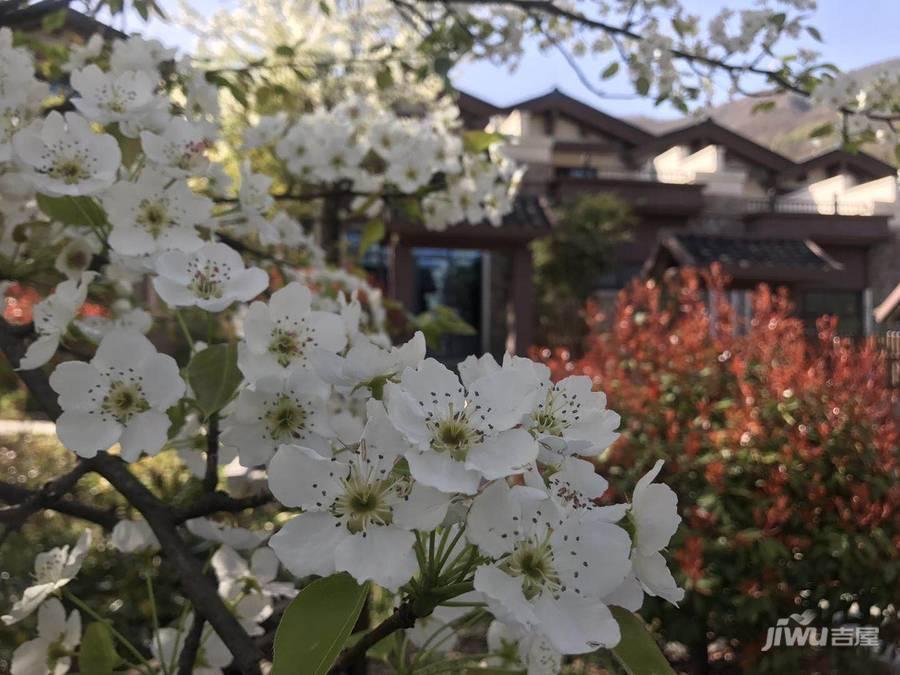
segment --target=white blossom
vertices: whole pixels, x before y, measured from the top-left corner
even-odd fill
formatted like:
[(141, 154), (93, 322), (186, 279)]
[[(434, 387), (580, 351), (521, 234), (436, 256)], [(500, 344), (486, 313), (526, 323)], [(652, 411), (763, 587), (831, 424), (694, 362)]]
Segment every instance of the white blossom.
[(11, 625), (27, 617), (50, 596), (69, 583), (78, 573), (91, 544), (91, 530), (83, 530), (76, 544), (70, 551), (69, 546), (57, 547), (37, 555), (35, 559), (34, 584), (25, 589), (21, 597), (12, 607), (9, 614), (0, 617), (5, 625)]
[(115, 180), (121, 161), (121, 152), (115, 138), (107, 134), (94, 132), (85, 118), (76, 113), (61, 114), (53, 110), (42, 120), (37, 120), (14, 135), (13, 144), (16, 153), (28, 169), (26, 174), (37, 190), (52, 195), (92, 195), (110, 186)]
[(185, 526), (194, 536), (239, 550), (255, 549), (265, 540), (266, 534), (239, 527), (230, 527), (207, 518), (195, 518), (186, 521)]
[(209, 125), (199, 122), (191, 122), (183, 118), (175, 117), (170, 120), (161, 134), (148, 131), (140, 131), (140, 137), (143, 149), (147, 159), (168, 175), (175, 177), (185, 177), (204, 173), (209, 163), (205, 153), (211, 145), (211, 130)]
[(210, 199), (194, 193), (183, 180), (174, 179), (157, 170), (146, 169), (135, 182), (123, 181), (114, 184), (104, 195), (102, 200), (112, 229), (109, 235), (110, 247), (123, 255), (140, 256), (171, 250), (189, 253), (199, 248), (203, 243), (194, 227), (208, 223), (211, 215), (212, 203)]
[(269, 462), (278, 444), (299, 442), (313, 445), (318, 449), (326, 450), (325, 438), (332, 436), (326, 405), (328, 393), (327, 387), (311, 370), (295, 369), (286, 376), (270, 376), (261, 378), (240, 392), (231, 414), (227, 417), (222, 439), (225, 444), (237, 449), (240, 463), (248, 468)]
[[(215, 631), (207, 623), (202, 633), (199, 647), (192, 671), (193, 675), (222, 675), (223, 669), (231, 663), (232, 659), (231, 652)], [(160, 663), (166, 664), (165, 672), (176, 672), (180, 655), (185, 645), (185, 635), (193, 621), (193, 614), (189, 614), (183, 618), (181, 629), (170, 627), (164, 627), (155, 632), (150, 641), (150, 648), (153, 655)]]
[(385, 389), (387, 408), (392, 422), (408, 439), (412, 448), (406, 455), (411, 474), (416, 480), (448, 492), (476, 493), (481, 478), (493, 480), (522, 472), (537, 457), (538, 445), (527, 431), (516, 427), (533, 400), (533, 390), (517, 370), (505, 370), (479, 378), (464, 388), (457, 376), (433, 359), (427, 359), (415, 368), (406, 368), (398, 383), (387, 382)]
[(160, 546), (157, 538), (149, 524), (143, 520), (138, 521), (122, 520), (117, 523), (110, 534), (110, 545), (117, 550), (127, 554), (141, 551), (152, 551), (159, 550)]
[(102, 340), (91, 362), (68, 361), (59, 365), (50, 377), (50, 385), (59, 395), (59, 404), (63, 411), (57, 421), (57, 435), (64, 446), (83, 457), (91, 457), (119, 442), (122, 457), (127, 461), (136, 461), (141, 453), (156, 454), (165, 444), (170, 421), (165, 411), (185, 393), (185, 384), (179, 374), (178, 365), (172, 357), (158, 353), (150, 341), (138, 332), (127, 330), (116, 330), (107, 334)]
[(297, 368), (309, 368), (311, 354), (318, 349), (333, 353), (341, 351), (346, 343), (346, 337), (340, 317), (332, 313), (313, 310), (311, 306), (312, 295), (310, 289), (297, 282), (293, 282), (273, 293), (268, 303), (258, 301), (251, 304), (244, 319), (244, 330), (245, 340), (240, 344), (238, 364), (245, 377), (252, 382), (262, 377), (284, 375)]
[(81, 640), (81, 617), (77, 610), (72, 611), (67, 618), (63, 604), (56, 598), (50, 598), (40, 606), (38, 613), (37, 630), (38, 634), (37, 638), (24, 642), (15, 649), (10, 667), (10, 675), (63, 675), (69, 671), (73, 655)]
[(345, 388), (354, 388), (363, 385), (373, 388), (380, 388), (389, 380), (397, 378), (407, 367), (415, 368), (424, 360), (426, 352), (425, 336), (419, 331), (403, 346), (384, 348), (363, 335), (358, 336), (345, 355), (341, 355), (330, 349), (317, 348), (313, 352), (313, 364), (319, 376), (328, 383)]
[(56, 352), (61, 338), (65, 335), (79, 310), (86, 300), (89, 285), (98, 275), (94, 272), (83, 272), (79, 282), (71, 279), (59, 284), (53, 293), (33, 307), (33, 318), (37, 339), (30, 344), (18, 367), (21, 370), (29, 370), (37, 368), (48, 362)]
[(196, 306), (210, 312), (220, 312), (236, 301), (247, 302), (267, 289), (269, 279), (265, 271), (256, 267), (246, 268), (239, 254), (227, 245), (218, 243), (204, 245), (190, 254), (177, 250), (165, 252), (157, 259), (156, 268), (158, 275), (153, 281), (154, 288), (161, 298), (171, 307)]
[(73, 105), (86, 117), (90, 120), (104, 125), (125, 120), (146, 113), (155, 103), (155, 83), (147, 73), (139, 71), (125, 71), (114, 73), (105, 73), (97, 66), (93, 64), (71, 73), (70, 80), (72, 86), (80, 95), (72, 99)]
[(526, 675), (557, 675), (562, 667), (562, 656), (545, 637), (538, 634), (525, 632), (520, 629), (495, 620), (491, 622), (487, 632), (487, 641), (489, 650), (496, 655), (497, 666), (517, 670), (524, 668)]
[(304, 512), (290, 520), (269, 542), (284, 566), (297, 576), (313, 574), (326, 575), (345, 570), (359, 581), (371, 580), (393, 591), (410, 579), (417, 569), (413, 530), (431, 531), (442, 522), (450, 499), (434, 489), (395, 474), (393, 470), (405, 442), (389, 421), (380, 403), (370, 401), (369, 418), (358, 449), (346, 455), (327, 458), (310, 449), (295, 445), (281, 446), (269, 465), (269, 484), (274, 496), (284, 505), (303, 508)]
[(504, 481), (494, 481), (475, 499), (468, 515), (466, 535), (492, 561), (476, 569), (473, 586), (486, 597), (489, 610), (500, 620), (542, 635), (562, 654), (579, 654), (617, 645), (620, 635), (618, 625), (601, 599), (619, 586), (630, 569), (629, 557), (631, 542), (625, 530), (605, 520), (567, 516), (542, 490), (521, 486), (509, 487)]

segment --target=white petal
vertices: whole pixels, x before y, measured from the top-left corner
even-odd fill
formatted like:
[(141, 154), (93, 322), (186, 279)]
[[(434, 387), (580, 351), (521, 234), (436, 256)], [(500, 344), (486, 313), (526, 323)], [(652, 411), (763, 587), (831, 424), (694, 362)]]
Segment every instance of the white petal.
[(342, 541), (334, 551), (336, 570), (347, 572), (359, 582), (370, 580), (391, 591), (395, 591), (412, 577), (418, 568), (417, 560), (413, 550), (415, 535), (411, 532), (390, 526), (374, 526), (367, 529), (365, 533), (354, 534)]
[(641, 493), (640, 501), (633, 502), (633, 511), (636, 530), (635, 545), (642, 553), (651, 553), (660, 550), (666, 546), (677, 529), (682, 518), (677, 514), (677, 496), (667, 485), (653, 484), (645, 487)]
[(466, 459), (466, 468), (479, 471), (486, 479), (491, 480), (497, 479), (523, 472), (528, 465), (537, 459), (538, 451), (538, 445), (534, 438), (525, 429), (512, 429), (486, 438), (482, 443), (472, 448)]
[(604, 604), (622, 607), (632, 612), (637, 612), (643, 604), (644, 594), (642, 587), (633, 574), (629, 574), (617, 589), (603, 598)]
[(44, 639), (38, 638), (22, 643), (13, 653), (10, 671), (11, 675), (48, 675), (48, 653), (51, 643)]
[(437, 489), (416, 483), (407, 498), (394, 507), (393, 512), (395, 524), (404, 529), (427, 532), (433, 530), (439, 526), (445, 517), (450, 504), (451, 497)]
[(99, 345), (92, 363), (104, 365), (113, 368), (127, 371), (135, 368), (157, 352), (150, 340), (137, 331), (125, 329), (116, 329), (105, 336)]
[(294, 445), (281, 445), (269, 464), (268, 472), (270, 491), (285, 506), (303, 508), (309, 510), (327, 510), (341, 491), (339, 480), (346, 476), (348, 472), (347, 464), (329, 458), (325, 458), (310, 449)]
[(57, 350), (59, 343), (60, 337), (58, 333), (54, 332), (41, 335), (29, 345), (25, 354), (21, 359), (18, 366), (18, 370), (31, 370), (37, 368), (49, 362)]
[(250, 575), (250, 570), (246, 560), (236, 552), (233, 548), (223, 545), (215, 552), (210, 561), (218, 579), (220, 582), (239, 580)]
[(618, 644), (621, 637), (619, 627), (607, 606), (596, 600), (581, 598), (571, 594), (565, 594), (556, 599), (548, 594), (542, 594), (536, 603), (534, 610), (538, 620), (538, 630), (545, 635), (557, 650), (564, 654), (579, 654), (591, 652), (601, 647), (610, 648)]
[(505, 481), (497, 481), (492, 483), (474, 499), (467, 518), (466, 536), (470, 542), (476, 545), (485, 553), (493, 557), (499, 557), (512, 551), (515, 545), (515, 532), (518, 528), (517, 521), (521, 516), (521, 511), (518, 506), (518, 502), (511, 497), (509, 487)]
[(65, 632), (66, 626), (66, 617), (65, 610), (61, 602), (56, 598), (50, 598), (41, 605), (38, 611), (38, 624), (37, 622), (38, 633), (41, 638), (47, 639), (53, 641), (57, 640)]
[(476, 471), (467, 469), (463, 463), (454, 460), (446, 454), (430, 451), (424, 452), (412, 451), (405, 455), (412, 475), (417, 481), (447, 493), (459, 492), (466, 494), (473, 494), (477, 492), (480, 479), (480, 474)]
[(136, 415), (131, 419), (122, 434), (120, 441), (122, 457), (125, 461), (132, 462), (138, 459), (143, 451), (152, 456), (158, 453), (166, 442), (168, 429), (172, 421), (164, 412), (152, 409)]
[(269, 541), (269, 545), (275, 552), (284, 567), (296, 576), (301, 577), (313, 574), (327, 576), (335, 572), (335, 550), (351, 534), (336, 518), (326, 513), (317, 512), (300, 514), (286, 523)]
[(185, 384), (180, 375), (177, 363), (171, 356), (164, 354), (153, 354), (141, 364), (140, 371), (142, 388), (148, 402), (153, 407), (164, 410), (176, 403), (185, 394)]
[(56, 433), (61, 443), (68, 449), (83, 457), (88, 458), (95, 456), (98, 451), (105, 451), (118, 441), (123, 430), (122, 426), (116, 422), (98, 419), (96, 415), (81, 411), (65, 411), (56, 421)]
[(75, 410), (82, 411), (97, 410), (107, 392), (107, 381), (93, 365), (79, 361), (68, 361), (61, 364), (54, 370), (49, 379), (50, 385), (59, 395), (58, 403), (63, 410)]
[(570, 519), (553, 532), (551, 539), (557, 562), (556, 568), (565, 586), (579, 589), (583, 593), (601, 597), (612, 592), (621, 584), (631, 567), (630, 559), (631, 541), (626, 531), (614, 524), (596, 520), (575, 521)]
[(253, 552), (251, 559), (251, 574), (262, 584), (267, 584), (275, 579), (277, 575), (279, 566), (277, 557), (270, 548), (262, 547)]
[(667, 566), (664, 557), (658, 552), (647, 555), (636, 552), (633, 561), (634, 570), (635, 574), (648, 594), (661, 597), (676, 605), (683, 599), (685, 593), (683, 589), (679, 588)]
[(506, 574), (496, 567), (485, 565), (478, 568), (474, 576), (474, 588), (485, 596), (491, 612), (499, 619), (507, 623), (525, 627), (533, 625), (537, 620), (532, 606), (525, 597), (521, 585), (521, 581)]

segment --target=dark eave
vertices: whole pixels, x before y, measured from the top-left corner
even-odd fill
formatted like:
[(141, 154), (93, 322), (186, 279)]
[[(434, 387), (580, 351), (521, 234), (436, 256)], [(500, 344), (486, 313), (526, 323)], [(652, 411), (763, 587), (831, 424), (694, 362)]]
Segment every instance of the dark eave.
[(720, 145), (751, 163), (776, 172), (789, 172), (796, 169), (795, 163), (789, 159), (716, 122), (711, 117), (702, 121), (667, 132), (653, 138), (641, 148), (647, 155), (657, 154), (674, 146), (700, 142), (706, 144)]
[(13, 0), (6, 2), (0, 2), (0, 26), (22, 31), (42, 31), (42, 22), (45, 17), (58, 11), (65, 10), (66, 14), (64, 27), (86, 39), (97, 33), (108, 39), (118, 38), (123, 39), (128, 37), (126, 34), (91, 17), (69, 7), (69, 0), (44, 0), (31, 4)]
[(862, 151), (854, 153), (838, 148), (836, 148), (797, 163), (797, 172), (806, 172), (820, 168), (828, 167), (837, 164), (842, 171), (850, 171), (864, 176), (871, 180), (897, 175), (897, 168), (890, 164)]

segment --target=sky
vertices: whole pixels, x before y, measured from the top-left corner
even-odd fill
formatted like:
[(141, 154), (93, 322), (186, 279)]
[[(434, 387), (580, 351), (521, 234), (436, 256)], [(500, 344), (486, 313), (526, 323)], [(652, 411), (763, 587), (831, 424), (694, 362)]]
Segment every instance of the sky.
[[(639, 114), (670, 118), (680, 116), (678, 112), (666, 107), (654, 107), (653, 102), (642, 98), (627, 100), (600, 98), (583, 86), (562, 56), (554, 52), (541, 52), (533, 44), (527, 50), (517, 69), (511, 72), (505, 67), (483, 62), (471, 62), (458, 65), (450, 74), (457, 87), (497, 105), (507, 105), (558, 88), (570, 95), (614, 115), (623, 116)], [(900, 0), (820, 0), (813, 22), (822, 35), (823, 45), (806, 36), (798, 46), (816, 49), (822, 54), (822, 59), (835, 64), (846, 71), (900, 56)], [(136, 15), (123, 18), (126, 31), (149, 34), (167, 44), (190, 52), (195, 39), (189, 32), (177, 26), (156, 21), (145, 25)], [(682, 0), (689, 12), (707, 16), (715, 14), (725, 3), (709, 0)], [(203, 14), (233, 5), (235, 0), (192, 0), (191, 7)], [(601, 73), (612, 57), (608, 56), (599, 60), (581, 60), (582, 67), (586, 72)], [(621, 75), (601, 85), (606, 89), (625, 93), (629, 92), (629, 82)], [(177, 4), (172, 0), (162, 0), (161, 5), (172, 15), (177, 15)], [(726, 4), (733, 8), (752, 6), (755, 0), (732, 0)]]

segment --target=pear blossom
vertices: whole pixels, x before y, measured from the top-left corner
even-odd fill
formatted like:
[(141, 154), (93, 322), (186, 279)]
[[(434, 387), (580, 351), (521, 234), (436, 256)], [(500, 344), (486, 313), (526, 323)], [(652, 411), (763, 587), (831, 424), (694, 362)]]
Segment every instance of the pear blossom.
[(287, 129), (288, 119), (286, 113), (280, 113), (270, 116), (261, 116), (255, 125), (248, 128), (244, 133), (244, 149), (252, 149), (274, 144), (278, 141)]
[(211, 130), (208, 125), (200, 122), (191, 122), (183, 118), (171, 118), (162, 134), (149, 131), (140, 131), (140, 137), (142, 146), (147, 159), (170, 177), (184, 177), (201, 174), (205, 171), (209, 163), (205, 153), (211, 144)]
[(79, 95), (71, 100), (73, 104), (87, 119), (104, 125), (121, 121), (146, 113), (155, 101), (155, 81), (145, 72), (128, 71), (105, 73), (97, 66), (92, 64), (80, 70), (73, 71), (70, 76), (71, 85)]
[(326, 404), (328, 393), (327, 386), (308, 369), (295, 369), (285, 376), (271, 376), (259, 378), (252, 386), (241, 390), (231, 414), (226, 419), (222, 442), (236, 449), (241, 465), (248, 468), (269, 462), (279, 444), (298, 442), (326, 451), (327, 445), (324, 439), (332, 435)]
[(145, 39), (138, 36), (133, 36), (126, 39), (117, 39), (113, 41), (110, 59), (110, 67), (113, 72), (140, 71), (155, 71), (160, 64), (173, 59), (177, 50), (173, 48), (166, 48), (156, 39)]
[(193, 193), (184, 181), (175, 179), (157, 170), (148, 169), (143, 171), (136, 182), (121, 181), (113, 185), (104, 195), (102, 200), (112, 229), (109, 235), (109, 242), (112, 249), (124, 255), (141, 256), (169, 250), (176, 250), (189, 253), (204, 245), (194, 227), (207, 223), (211, 216), (212, 200)]
[(533, 391), (519, 370), (508, 369), (482, 377), (464, 387), (457, 376), (434, 359), (426, 359), (415, 368), (406, 368), (397, 383), (387, 382), (385, 392), (388, 412), (392, 422), (405, 436), (412, 447), (406, 454), (411, 474), (417, 481), (448, 492), (476, 493), (481, 478), (492, 480), (520, 473), (537, 458), (538, 445), (526, 430), (515, 427), (532, 404)]
[(69, 48), (69, 54), (68, 59), (62, 66), (62, 70), (69, 73), (84, 68), (89, 62), (98, 58), (102, 52), (104, 44), (103, 36), (99, 33), (94, 33), (84, 45), (71, 45)]
[(190, 254), (179, 250), (169, 251), (160, 255), (155, 266), (158, 276), (153, 279), (154, 288), (164, 302), (173, 307), (196, 306), (210, 312), (220, 312), (236, 301), (246, 302), (263, 292), (269, 284), (268, 276), (264, 270), (254, 267), (246, 268), (239, 254), (227, 245), (219, 243), (205, 244)]
[(282, 445), (269, 465), (269, 484), (274, 496), (286, 506), (303, 508), (304, 512), (286, 523), (270, 540), (269, 544), (287, 569), (297, 576), (313, 574), (328, 575), (338, 571), (346, 571), (359, 581), (371, 580), (390, 590), (396, 590), (413, 576), (418, 567), (413, 547), (416, 539), (413, 530), (431, 531), (441, 524), (451, 500), (436, 490), (392, 472), (406, 442), (390, 423), (380, 403), (374, 400), (369, 403), (369, 417), (358, 449), (347, 454), (328, 458), (311, 449), (295, 445)]
[(630, 513), (635, 530), (632, 560), (635, 576), (647, 594), (661, 597), (675, 604), (684, 598), (684, 590), (678, 587), (660, 551), (667, 546), (681, 521), (677, 511), (677, 496), (670, 487), (652, 482), (658, 475), (663, 465), (663, 460), (658, 460), (652, 469), (639, 480), (634, 489)]
[(367, 386), (373, 390), (380, 390), (387, 381), (396, 378), (408, 367), (414, 368), (425, 359), (426, 345), (423, 333), (417, 331), (413, 337), (402, 346), (386, 349), (361, 334), (344, 356), (329, 350), (318, 348), (313, 352), (313, 364), (320, 377), (328, 383), (345, 388), (354, 388), (361, 385)]
[(475, 589), (484, 595), (490, 611), (498, 619), (529, 632), (533, 631), (547, 638), (556, 650), (565, 654), (584, 653), (617, 644), (620, 636), (618, 625), (601, 598), (618, 588), (629, 571), (631, 542), (625, 530), (605, 520), (567, 516), (542, 490), (521, 486), (510, 487), (504, 481), (494, 481), (474, 500), (467, 519), (466, 536), (492, 561), (477, 567), (474, 578)]
[(39, 607), (38, 614), (37, 629), (38, 637), (21, 644), (14, 650), (9, 673), (15, 675), (63, 675), (69, 671), (74, 653), (81, 640), (81, 618), (78, 610), (73, 610), (67, 618), (63, 604), (56, 598), (50, 598)]
[(310, 356), (316, 349), (333, 353), (341, 351), (347, 342), (341, 318), (332, 313), (313, 310), (311, 306), (312, 295), (310, 289), (297, 282), (292, 282), (272, 294), (268, 303), (257, 301), (251, 304), (244, 319), (245, 340), (239, 346), (238, 366), (248, 380), (255, 381), (262, 377), (284, 375), (295, 369), (311, 367)]
[(261, 244), (265, 246), (283, 245), (290, 248), (293, 253), (306, 250), (308, 257), (307, 264), (314, 265), (322, 264), (324, 260), (324, 253), (312, 237), (305, 233), (300, 223), (283, 211), (278, 211), (269, 219), (258, 222), (258, 236)]
[(266, 534), (239, 527), (230, 527), (207, 518), (193, 518), (184, 523), (190, 533), (202, 539), (224, 545), (234, 549), (241, 550), (256, 549), (266, 538)]
[(27, 617), (46, 600), (71, 581), (78, 573), (91, 544), (91, 530), (83, 530), (75, 546), (70, 550), (68, 545), (54, 548), (49, 551), (37, 554), (35, 561), (34, 584), (26, 589), (19, 600), (14, 604), (9, 613), (0, 617), (5, 625), (11, 625)]
[(526, 675), (557, 675), (562, 667), (562, 656), (545, 637), (538, 634), (528, 633), (496, 620), (491, 622), (487, 632), (487, 641), (489, 650), (496, 655), (491, 661), (497, 660), (496, 666), (516, 670), (524, 669)]
[(275, 205), (275, 201), (270, 192), (272, 178), (263, 174), (253, 173), (247, 160), (242, 164), (240, 173), (241, 182), (238, 194), (241, 210), (251, 227), (257, 227), (268, 219), (268, 215)]
[(159, 550), (160, 546), (157, 538), (149, 524), (145, 521), (122, 520), (117, 523), (110, 534), (110, 545), (117, 550), (127, 554), (141, 551), (152, 551)]
[(156, 454), (165, 444), (170, 421), (165, 411), (185, 393), (185, 384), (179, 374), (178, 365), (172, 357), (159, 353), (146, 337), (133, 330), (114, 330), (102, 339), (91, 362), (70, 361), (60, 364), (50, 377), (50, 385), (59, 395), (59, 404), (63, 411), (57, 421), (57, 434), (62, 444), (82, 457), (92, 457), (116, 443), (120, 445), (122, 458), (130, 462), (135, 461), (141, 453)]
[(273, 600), (279, 597), (294, 598), (299, 592), (292, 584), (276, 581), (279, 564), (276, 555), (270, 548), (262, 547), (253, 552), (250, 564), (232, 548), (223, 545), (216, 552), (210, 561), (219, 583), (218, 591), (220, 596), (232, 605), (234, 611), (241, 623), (250, 635), (260, 635), (265, 632), (261, 624), (274, 613)]
[(117, 141), (109, 134), (94, 132), (85, 118), (76, 113), (61, 114), (53, 110), (44, 119), (35, 121), (27, 127), (15, 134), (12, 141), (15, 152), (27, 168), (26, 175), (37, 190), (52, 195), (93, 195), (110, 186), (115, 180), (121, 161), (121, 153)]
[(28, 86), (34, 78), (34, 61), (30, 51), (24, 48), (13, 46), (13, 33), (9, 27), (1, 27), (0, 32), (0, 101), (3, 101), (3, 107), (13, 108), (22, 102)]
[(30, 344), (18, 367), (21, 370), (29, 370), (37, 368), (48, 362), (56, 352), (62, 337), (67, 332), (77, 313), (86, 300), (89, 285), (98, 275), (94, 272), (82, 272), (80, 281), (68, 280), (59, 284), (52, 294), (33, 307), (33, 318), (37, 339)]
[[(213, 629), (207, 623), (204, 627), (201, 637), (200, 644), (192, 671), (193, 675), (222, 675), (223, 669), (229, 665), (233, 659), (230, 651), (227, 646)], [(150, 649), (153, 655), (160, 663), (165, 664), (164, 672), (176, 672), (179, 658), (185, 644), (184, 634), (193, 621), (193, 613), (184, 617), (181, 629), (170, 627), (164, 627), (155, 632), (150, 641)]]

